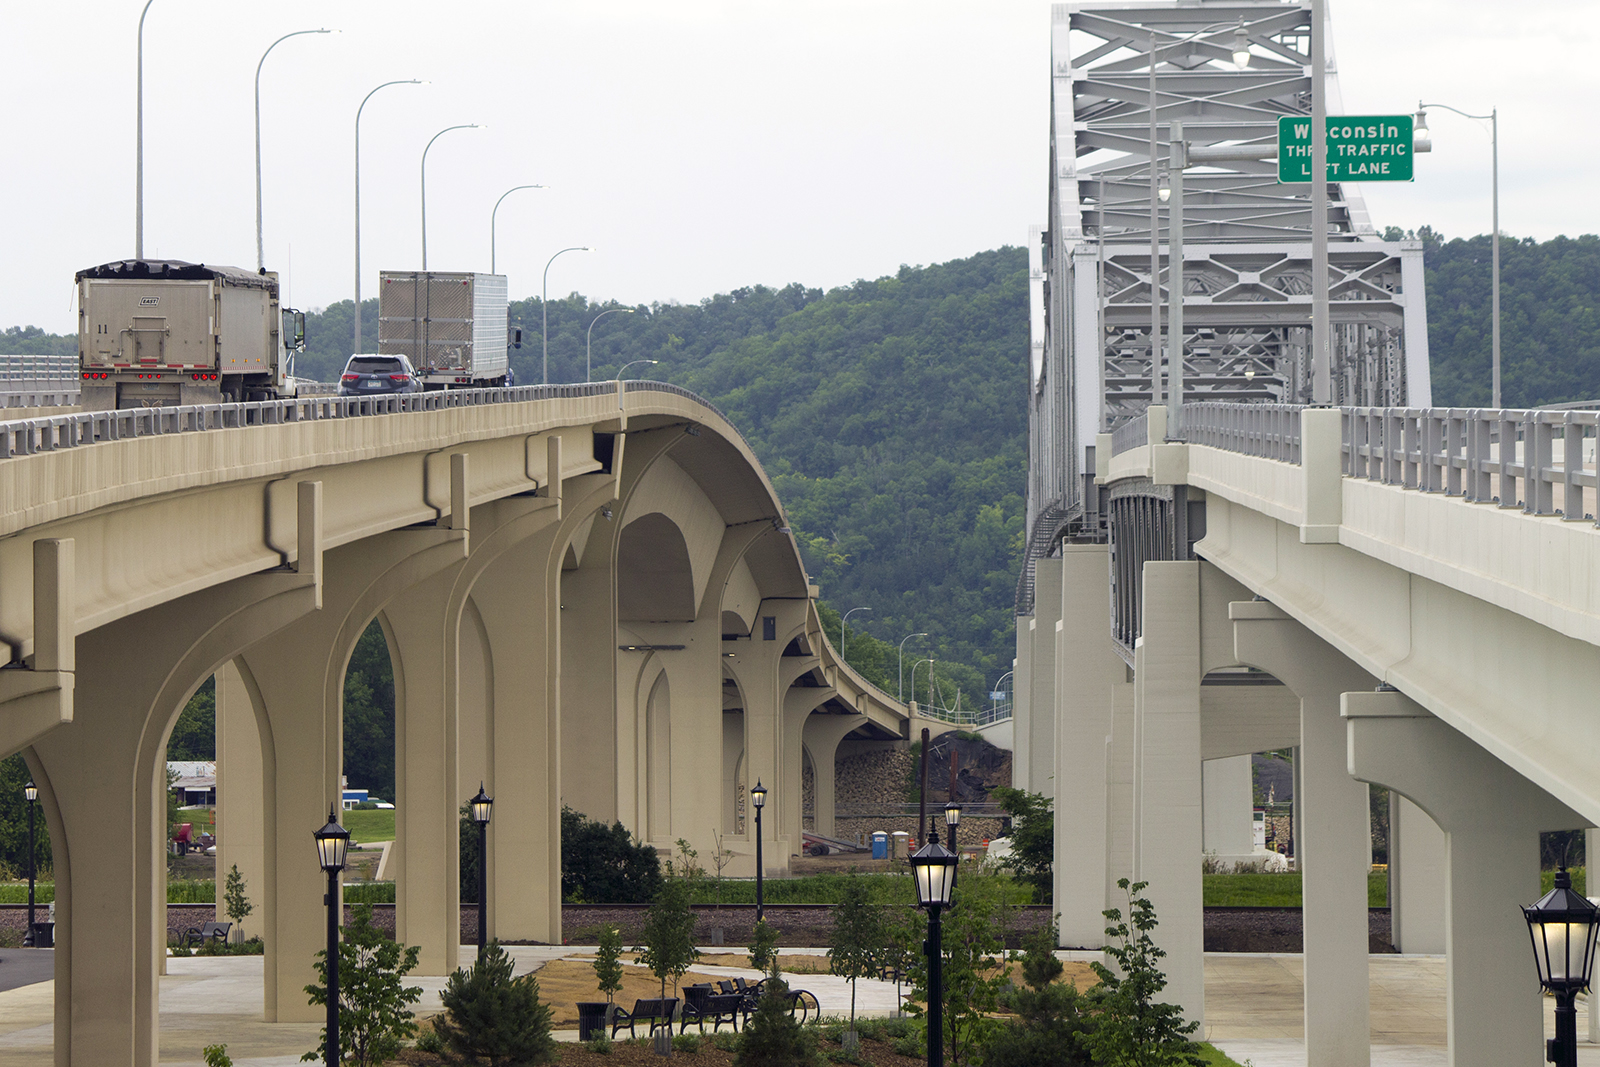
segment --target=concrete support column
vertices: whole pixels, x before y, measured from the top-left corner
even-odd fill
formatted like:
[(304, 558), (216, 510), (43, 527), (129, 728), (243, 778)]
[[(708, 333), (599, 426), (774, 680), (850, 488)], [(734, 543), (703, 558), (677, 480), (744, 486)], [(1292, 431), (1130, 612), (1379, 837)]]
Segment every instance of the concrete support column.
[(231, 867), (238, 866), (253, 913), (231, 931), (237, 940), (257, 935), (260, 931), (262, 895), (267, 878), (262, 800), (265, 788), (261, 725), (256, 707), (237, 667), (230, 660), (215, 671), (217, 826), (216, 866), (218, 893), (218, 920), (225, 919), (221, 896)]
[(1230, 605), (1237, 659), (1275, 675), (1301, 699), (1301, 743), (1298, 750), (1296, 800), (1301, 817), (1295, 828), (1297, 864), (1303, 875), (1303, 908), (1305, 1028), (1308, 1067), (1366, 1067), (1370, 1063), (1367, 884), (1370, 813), (1367, 785), (1350, 777), (1345, 758), (1344, 727), (1339, 715), (1340, 693), (1373, 687), (1375, 679), (1271, 604), (1251, 600)]
[(1055, 829), (1055, 854), (1062, 859), (1055, 866), (1054, 905), (1059, 914), (1061, 944), (1076, 947), (1098, 947), (1102, 945), (1108, 869), (1110, 781), (1106, 745), (1112, 733), (1113, 691), (1126, 687), (1126, 665), (1113, 649), (1110, 635), (1109, 550), (1107, 545), (1063, 544), (1059, 565), (1061, 606), (1055, 653), (1055, 707), (1046, 711), (1054, 716), (1054, 781), (1070, 784), (1072, 799), (1070, 814), (1059, 801)]
[(1063, 558), (1046, 558), (1035, 561), (1035, 614), (1029, 625), (1029, 634), (1032, 645), (1028, 677), (1029, 693), (1027, 720), (1015, 723), (1014, 780), (1021, 771), (1024, 776), (1018, 787), (1050, 797), (1055, 797), (1055, 722), (1057, 714), (1056, 671), (1057, 626), (1063, 619)]
[[(1105, 744), (1107, 829), (1105, 881), (1102, 891), (1102, 907), (1109, 907), (1117, 897), (1116, 881), (1124, 877), (1133, 877), (1134, 865), (1135, 687), (1131, 680), (1114, 688), (1111, 695), (1111, 733)], [(1094, 931), (1089, 942), (1082, 945), (1069, 944), (1064, 947), (1097, 947), (1103, 943), (1104, 918), (1100, 918), (1100, 928)]]
[(309, 1004), (303, 988), (314, 980), (314, 954), (324, 947), (324, 881), (310, 836), (327, 818), (329, 805), (339, 803), (342, 766), (342, 703), (344, 674), (352, 649), (376, 613), (395, 596), (462, 560), (467, 551), (464, 531), (424, 528), (392, 532), (328, 552), (322, 610), (294, 627), (251, 645), (235, 660), (256, 705), (266, 712), (263, 736), (265, 860), (267, 875), (262, 891), (260, 928), (266, 941), (264, 1004), (267, 1021), (319, 1021), (323, 1008)]
[(166, 949), (164, 748), (172, 724), (193, 691), (238, 648), (316, 611), (318, 589), (313, 552), (305, 574), (282, 572), (229, 582), (99, 627), (79, 638), (74, 719), (33, 742), (29, 762), (40, 788), (56, 857), (55, 1048), (57, 1067), (86, 1067), (113, 1064), (152, 1067), (158, 1060), (157, 974)]
[[(789, 796), (777, 786), (791, 757), (785, 748), (784, 712), (786, 695), (796, 678), (819, 665), (817, 657), (805, 654), (789, 657), (782, 654), (792, 641), (805, 635), (806, 600), (764, 600), (750, 643), (725, 661), (737, 677), (744, 697), (744, 786), (747, 791), (759, 780), (770, 790), (763, 813), (763, 857), (766, 875), (785, 872), (791, 845), (796, 844), (785, 829), (791, 822), (798, 827), (799, 796)], [(746, 834), (728, 874), (740, 877), (754, 876), (755, 821), (746, 796), (744, 802)], [(795, 770), (799, 768), (799, 752), (792, 756)], [(791, 804), (797, 809), (792, 818), (785, 809)], [(797, 744), (800, 730), (796, 727), (791, 744)], [(793, 788), (798, 789), (799, 779), (796, 773)]]
[[(1161, 921), (1153, 937), (1166, 952), (1168, 984), (1163, 996), (1182, 1007), (1186, 1019), (1204, 1024), (1203, 919), (1201, 871), (1202, 807), (1200, 719), (1201, 646), (1200, 563), (1183, 561), (1164, 562), (1146, 562), (1143, 577), (1142, 632), (1135, 649), (1134, 880), (1150, 883), (1147, 893)], [(1111, 903), (1126, 912), (1126, 900), (1119, 895)]]
[(1246, 755), (1206, 761), (1202, 766), (1204, 817), (1204, 852), (1227, 865), (1248, 860), (1254, 852), (1253, 803), (1253, 779), (1251, 757)]
[(1417, 954), (1445, 954), (1447, 945), (1445, 913), (1437, 906), (1447, 892), (1448, 855), (1445, 834), (1432, 819), (1410, 799), (1396, 792), (1392, 794), (1389, 845), (1389, 876), (1392, 943), (1398, 952)]
[(812, 755), (814, 772), (815, 812), (815, 827), (818, 834), (831, 837), (836, 835), (836, 792), (835, 763), (838, 747), (843, 738), (867, 721), (865, 715), (828, 715), (812, 714), (806, 719), (801, 740)]
[(1539, 832), (1584, 826), (1587, 820), (1397, 691), (1346, 693), (1344, 700), (1350, 773), (1405, 794), (1440, 825), (1446, 837), (1447, 1024), (1451, 1067), (1501, 1067), (1542, 1063), (1543, 1009), (1529, 958), (1528, 932), (1519, 908), (1537, 898), (1539, 890)]
[(397, 879), (396, 941), (420, 947), (418, 975), (447, 975), (458, 967), (460, 938), (459, 823), (457, 812), (471, 791), (464, 792), (458, 776), (459, 620), (452, 595), (462, 567), (458, 564), (397, 595), (379, 615), (394, 668), (396, 703), (396, 838), (389, 864)]

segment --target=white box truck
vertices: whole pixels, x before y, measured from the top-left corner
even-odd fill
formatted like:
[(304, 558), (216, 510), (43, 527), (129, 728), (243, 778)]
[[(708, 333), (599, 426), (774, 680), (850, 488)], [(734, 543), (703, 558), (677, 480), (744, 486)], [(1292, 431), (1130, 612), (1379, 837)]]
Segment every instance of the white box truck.
[(505, 385), (508, 372), (507, 279), (501, 275), (461, 272), (380, 271), (378, 354), (407, 356), (426, 389), (467, 388)]

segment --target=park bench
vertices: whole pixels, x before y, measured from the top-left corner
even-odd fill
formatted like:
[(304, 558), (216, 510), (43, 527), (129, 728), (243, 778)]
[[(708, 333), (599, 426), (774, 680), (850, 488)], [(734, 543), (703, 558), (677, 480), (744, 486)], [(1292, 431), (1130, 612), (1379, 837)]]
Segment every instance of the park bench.
[(206, 922), (197, 930), (192, 929), (186, 932), (181, 943), (184, 948), (196, 947), (210, 940), (226, 942), (231, 926), (230, 922)]
[[(787, 996), (791, 1016), (797, 1013), (801, 1024), (812, 1018), (820, 1018), (820, 1004), (815, 994), (809, 991), (790, 987)], [(747, 984), (743, 978), (734, 978), (732, 987), (727, 982), (720, 983), (725, 992), (731, 988), (744, 998), (739, 1010), (747, 1017), (755, 1011), (759, 1004), (765, 986), (770, 979), (763, 979), (753, 984)]]
[(691, 1022), (698, 1024), (703, 1034), (705, 1021), (713, 1021), (713, 1032), (719, 1031), (722, 1021), (728, 1021), (737, 1032), (744, 1001), (743, 995), (732, 990), (728, 983), (721, 983), (729, 989), (719, 994), (708, 982), (684, 987), (685, 1002), (680, 1018), (680, 1033), (684, 1031)]
[(636, 1037), (635, 1023), (649, 1021), (649, 1033), (653, 1035), (656, 1030), (664, 1028), (670, 1033), (670, 1026), (678, 1005), (678, 998), (649, 998), (636, 1000), (631, 1012), (616, 1006), (612, 1019), (611, 1034), (613, 1038), (624, 1025), (629, 1031), (631, 1037)]

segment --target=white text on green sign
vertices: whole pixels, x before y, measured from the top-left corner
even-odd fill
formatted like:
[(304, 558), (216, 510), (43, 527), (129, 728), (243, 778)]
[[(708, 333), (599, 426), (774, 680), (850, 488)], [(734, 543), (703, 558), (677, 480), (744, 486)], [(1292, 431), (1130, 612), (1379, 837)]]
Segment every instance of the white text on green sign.
[[(1413, 177), (1413, 118), (1410, 114), (1391, 116), (1329, 116), (1326, 120), (1327, 180), (1334, 182), (1351, 181), (1410, 181)], [(1279, 117), (1278, 144), (1279, 180), (1285, 183), (1309, 183), (1312, 179), (1311, 118)]]

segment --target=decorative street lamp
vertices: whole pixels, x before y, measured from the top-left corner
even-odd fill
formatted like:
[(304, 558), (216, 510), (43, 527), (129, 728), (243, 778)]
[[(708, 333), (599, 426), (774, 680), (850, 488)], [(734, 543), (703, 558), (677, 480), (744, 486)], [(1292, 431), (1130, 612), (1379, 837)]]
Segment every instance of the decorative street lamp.
[(480, 790), (469, 802), (472, 818), (478, 827), (478, 928), (477, 933), (478, 951), (481, 958), (486, 948), (487, 852), (487, 828), (490, 821), (493, 798), (487, 795), (481, 781)]
[(314, 833), (320, 864), (328, 876), (328, 888), (325, 903), (327, 909), (326, 990), (326, 1008), (325, 1067), (338, 1067), (340, 1060), (338, 963), (340, 906), (339, 877), (344, 867), (350, 832), (338, 823), (334, 808), (330, 805), (329, 822)]
[(1563, 867), (1555, 876), (1553, 889), (1533, 905), (1522, 908), (1528, 924), (1542, 988), (1556, 997), (1555, 1021), (1556, 1037), (1548, 1042), (1546, 1059), (1559, 1067), (1577, 1067), (1575, 996), (1588, 988), (1594, 960), (1598, 916), (1596, 906), (1573, 891), (1569, 873)]
[(945, 805), (943, 810), (948, 832), (950, 850), (955, 853), (959, 861), (959, 851), (957, 834), (962, 814), (962, 808), (959, 802), (952, 800)]
[(928, 1067), (943, 1067), (942, 991), (942, 939), (940, 911), (950, 905), (958, 857), (939, 844), (937, 831), (932, 831), (928, 844), (913, 854), (910, 859), (920, 906), (928, 911), (929, 916), (926, 946), (929, 985), (928, 1008)]
[(758, 783), (751, 791), (752, 804), (755, 810), (756, 836), (756, 878), (757, 922), (760, 923), (764, 917), (763, 890), (762, 812), (767, 792), (758, 778)]
[(23, 791), (28, 807), (28, 897), (27, 928), (23, 943), (25, 947), (33, 947), (35, 943), (35, 806), (39, 790), (31, 779), (24, 787)]

